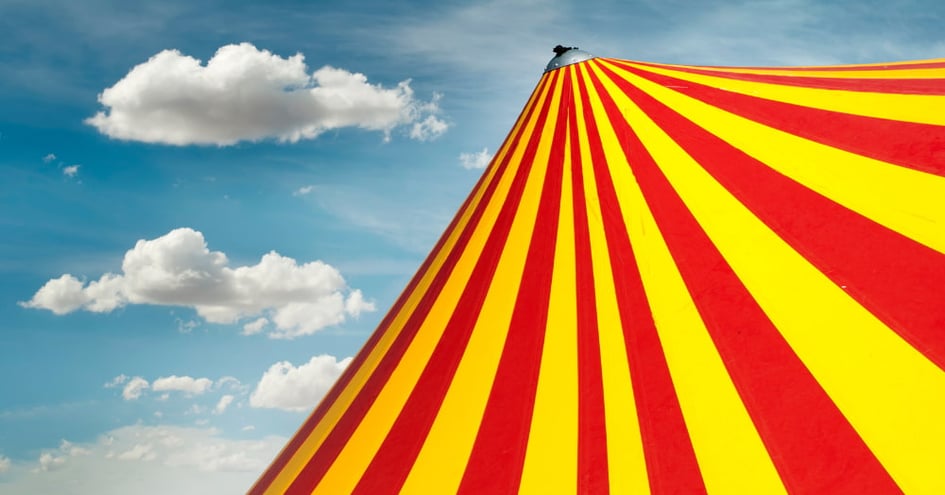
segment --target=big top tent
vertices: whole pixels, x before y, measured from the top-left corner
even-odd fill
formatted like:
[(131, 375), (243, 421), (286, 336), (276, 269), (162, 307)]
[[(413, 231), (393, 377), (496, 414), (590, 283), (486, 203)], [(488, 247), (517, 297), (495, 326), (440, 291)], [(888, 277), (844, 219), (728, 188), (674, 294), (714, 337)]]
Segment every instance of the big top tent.
[(419, 271), (337, 383), (249, 492), (254, 494), (431, 493), (677, 493), (814, 494), (945, 493), (945, 102), (945, 60), (833, 67), (755, 68), (677, 66), (595, 57), (577, 49), (562, 50), (549, 66), (502, 147)]

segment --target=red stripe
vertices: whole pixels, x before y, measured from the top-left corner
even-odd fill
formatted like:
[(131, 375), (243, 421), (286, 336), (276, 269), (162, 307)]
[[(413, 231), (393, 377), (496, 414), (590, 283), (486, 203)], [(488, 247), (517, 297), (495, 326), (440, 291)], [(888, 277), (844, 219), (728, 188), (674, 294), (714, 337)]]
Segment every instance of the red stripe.
[(587, 215), (588, 209), (584, 192), (583, 171), (576, 107), (572, 104), (569, 109), (572, 176), (576, 266), (578, 353), (578, 380), (579, 386), (578, 409), (578, 494), (609, 494), (606, 422), (604, 407), (603, 386), (594, 276)]
[(940, 287), (945, 275), (945, 255), (938, 252), (838, 204), (771, 169), (686, 119), (605, 69), (623, 90), (634, 97), (655, 120), (663, 128), (719, 181), (756, 215), (837, 284), (844, 287), (860, 303), (941, 368), (945, 369), (945, 295)]
[[(730, 375), (790, 493), (833, 494), (884, 494), (902, 492), (764, 313), (705, 233), (626, 123), (611, 105), (611, 116), (620, 130), (630, 136), (630, 154), (639, 158), (632, 163), (635, 175), (690, 292)], [(692, 126), (674, 127), (683, 123), (670, 110), (636, 88), (626, 87), (627, 94), (676, 137), (699, 131), (699, 146), (706, 145), (707, 133)], [(725, 161), (729, 156), (705, 156), (706, 161)]]
[[(553, 325), (549, 327), (547, 323), (560, 205), (564, 149), (567, 129), (567, 109), (572, 103), (570, 78), (562, 78), (562, 99), (555, 125), (549, 161), (532, 236), (529, 245), (523, 273), (505, 343), (477, 436), (470, 455), (458, 493), (469, 494), (496, 493), (515, 493), (519, 488), (533, 413), (545, 331), (556, 331)], [(509, 249), (519, 249), (518, 245)]]
[[(322, 444), (292, 483), (286, 493), (296, 494), (309, 493), (313, 490), (339, 453), (370, 407), (409, 345), (443, 287), (468, 242), (499, 182), (498, 178), (504, 174), (509, 164), (512, 153), (508, 153), (499, 165), (495, 175), (496, 179), (489, 184), (477, 208), (427, 291), (405, 324), (403, 329), (356, 397)], [(539, 120), (544, 120), (550, 103), (546, 100), (539, 115)], [(521, 126), (512, 146), (515, 147), (524, 133), (525, 126)], [(538, 91), (549, 85), (546, 79)]]
[[(882, 78), (814, 77), (748, 73), (706, 70), (695, 67), (675, 67), (670, 69), (675, 71), (745, 81), (800, 87), (863, 92), (874, 92), (894, 94), (940, 95), (945, 94), (945, 78)], [(665, 68), (654, 64), (638, 63), (645, 66)]]
[[(620, 65), (623, 69), (708, 104), (757, 122), (813, 141), (871, 158), (934, 174), (945, 175), (945, 126), (922, 124), (848, 114), (784, 103), (736, 93), (644, 71), (630, 66)], [(614, 77), (624, 85), (630, 84), (618, 76)]]
[[(706, 492), (661, 345), (644, 290), (626, 226), (624, 222), (608, 166), (617, 167), (623, 164), (608, 164), (604, 152), (586, 89), (581, 80), (582, 98), (585, 102), (585, 115), (604, 222), (605, 235), (610, 253), (616, 293), (624, 333), (633, 388), (650, 485), (653, 493), (693, 494)], [(651, 160), (629, 127), (623, 126), (617, 129), (619, 136), (625, 138), (623, 144), (634, 149), (624, 149), (625, 156), (640, 160)], [(613, 123), (623, 118), (595, 75), (591, 72), (591, 79)]]
[(495, 271), (504, 248), (530, 172), (541, 133), (538, 127), (523, 155), (521, 168), (512, 186), (498, 218), (460, 300), (444, 330), (441, 338), (393, 426), (353, 493), (370, 494), (399, 490), (406, 479), (442, 404), (465, 350), (492, 282)]

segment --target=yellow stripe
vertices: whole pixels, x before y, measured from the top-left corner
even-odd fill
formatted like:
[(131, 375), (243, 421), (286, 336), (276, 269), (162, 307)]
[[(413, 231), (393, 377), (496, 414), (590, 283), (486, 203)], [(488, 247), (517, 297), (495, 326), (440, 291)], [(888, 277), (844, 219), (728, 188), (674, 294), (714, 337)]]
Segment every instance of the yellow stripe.
[[(606, 240), (601, 211), (594, 206), (600, 206), (589, 147), (586, 126), (583, 119), (583, 105), (578, 95), (576, 101), (583, 175), (586, 198), (595, 289), (606, 425), (610, 492), (617, 494), (645, 494), (650, 493), (644, 454), (637, 416), (622, 326), (616, 298), (610, 255)], [(593, 87), (585, 74), (586, 69), (583, 65), (580, 70), (588, 86), (595, 115), (602, 115), (599, 101), (593, 98)]]
[[(495, 180), (496, 167), (491, 167), (485, 172), (487, 176), (475, 192), (473, 199), (462, 215), (461, 219), (450, 233), (445, 243), (399, 312), (358, 370), (318, 424), (296, 451), (264, 493), (272, 495), (284, 493), (309, 461), (353, 401), (390, 347), (430, 286), (481, 201), (488, 184)], [(513, 154), (513, 159), (504, 175), (497, 179), (501, 181), (495, 193), (500, 197), (508, 188), (519, 161)], [(525, 136), (529, 135), (535, 124), (536, 116), (526, 123), (524, 116), (527, 112), (523, 112), (523, 115), (516, 124), (515, 129), (525, 125)], [(539, 108), (548, 93), (547, 88), (544, 92), (534, 94), (529, 104)], [(497, 154), (496, 160), (501, 160), (509, 150), (511, 143), (507, 143)], [(475, 248), (467, 247), (467, 251)]]
[[(495, 197), (489, 208), (496, 213), (482, 222), (470, 242), (477, 245), (475, 250), (464, 253), (439, 297), (388, 381), (313, 493), (330, 494), (350, 493), (380, 446), (404, 405), (438, 342), (469, 280), (482, 248), (494, 224), (499, 209), (493, 207), (505, 203), (507, 193)], [(532, 232), (545, 171), (541, 165), (547, 164), (550, 147), (550, 133), (543, 133), (513, 227), (528, 235)], [(560, 98), (560, 86), (555, 86), (546, 125), (553, 125)], [(507, 245), (510, 249), (527, 249), (527, 241), (525, 246)], [(503, 286), (499, 293), (505, 297), (510, 297)]]
[[(670, 90), (627, 72), (616, 69), (620, 75), (655, 98), (730, 144), (779, 172), (848, 208), (940, 252), (945, 253), (945, 178), (932, 174), (893, 165), (821, 144), (754, 122)], [(621, 92), (617, 102), (628, 101)]]
[(942, 468), (941, 451), (945, 438), (945, 374), (810, 264), (742, 205), (629, 101), (620, 101), (635, 129), (700, 224), (765, 312), (894, 479), (908, 493), (945, 494), (945, 472)]
[(937, 95), (895, 94), (889, 93), (848, 91), (828, 89), (812, 88), (737, 80), (722, 77), (708, 76), (631, 64), (639, 69), (741, 94), (792, 104), (855, 115), (927, 124), (945, 125), (945, 112), (942, 112), (944, 97)]
[[(626, 167), (612, 167), (614, 186), (620, 193), (620, 204), (652, 313), (690, 437), (708, 493), (729, 494), (733, 493), (770, 494), (786, 493), (780, 478), (699, 314), (630, 168)], [(615, 131), (599, 117), (609, 163), (617, 163), (624, 158)], [(639, 121), (633, 120), (635, 129)]]
[(575, 244), (570, 161), (570, 146), (566, 144), (560, 207), (547, 322), (533, 415), (519, 493), (543, 494), (573, 492), (577, 489), (578, 415), (577, 310)]

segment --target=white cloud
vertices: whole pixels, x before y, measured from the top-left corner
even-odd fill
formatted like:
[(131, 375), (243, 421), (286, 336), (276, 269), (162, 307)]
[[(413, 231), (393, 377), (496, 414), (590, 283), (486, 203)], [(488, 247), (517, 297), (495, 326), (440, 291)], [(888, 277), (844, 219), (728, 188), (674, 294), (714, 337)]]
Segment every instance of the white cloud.
[(302, 53), (284, 58), (246, 43), (222, 46), (206, 64), (176, 50), (164, 50), (134, 68), (119, 81), (99, 94), (99, 101), (106, 109), (87, 119), (87, 123), (112, 138), (177, 145), (200, 144), (230, 145), (243, 140), (255, 141), (268, 138), (291, 142), (315, 137), (327, 130), (345, 127), (353, 127), (384, 132), (386, 137), (394, 127), (420, 121), (437, 110), (436, 102), (417, 101), (407, 79), (390, 88), (370, 83), (365, 75), (325, 66), (309, 74)]
[(53, 493), (67, 495), (97, 494), (110, 495), (133, 493), (141, 495), (192, 495), (242, 493), (248, 489), (286, 441), (280, 437), (268, 437), (256, 440), (234, 440), (223, 437), (219, 431), (211, 428), (132, 425), (109, 431), (95, 441), (80, 446), (66, 443), (58, 449), (43, 452), (35, 463), (10, 466), (0, 487), (3, 493)]
[(11, 463), (10, 459), (7, 457), (0, 455), (0, 474), (7, 472), (10, 469)]
[(63, 174), (68, 177), (73, 178), (77, 175), (80, 165), (70, 165), (72, 166), (67, 166), (62, 169)]
[(222, 396), (218, 402), (214, 409), (214, 414), (223, 414), (236, 397), (232, 395), (227, 394)]
[(133, 249), (126, 252), (122, 265), (122, 274), (108, 273), (86, 285), (69, 273), (49, 281), (28, 301), (18, 303), (23, 307), (47, 309), (59, 315), (82, 309), (94, 312), (108, 312), (128, 304), (148, 304), (192, 307), (207, 322), (230, 324), (246, 318), (254, 318), (256, 324), (263, 314), (276, 325), (269, 335), (275, 338), (292, 338), (313, 333), (327, 326), (340, 324), (350, 316), (356, 317), (361, 311), (373, 311), (373, 303), (365, 302), (360, 292), (350, 290), (338, 270), (320, 261), (300, 264), (273, 251), (263, 256), (256, 265), (230, 267), (225, 253), (209, 250), (201, 232), (181, 227), (155, 239), (138, 241)]
[(308, 185), (301, 187), (293, 192), (293, 196), (301, 196), (309, 194), (315, 189), (315, 185)]
[(168, 377), (161, 377), (153, 381), (151, 387), (155, 391), (178, 391), (183, 392), (189, 395), (199, 395), (204, 393), (209, 390), (213, 383), (209, 378), (195, 378), (188, 376), (179, 376), (173, 375)]
[(130, 377), (124, 374), (120, 374), (108, 382), (104, 384), (104, 388), (114, 388), (125, 383)]
[(149, 381), (137, 376), (128, 381), (128, 382), (123, 389), (122, 394), (125, 400), (135, 400), (139, 398), (145, 390), (149, 388)]
[(261, 317), (257, 319), (244, 325), (242, 335), (253, 335), (261, 332), (269, 322), (268, 318)]
[(459, 157), (460, 162), (463, 168), (468, 169), (484, 169), (489, 164), (493, 157), (492, 153), (489, 153), (488, 148), (483, 148), (481, 151), (473, 153), (461, 153)]
[(156, 456), (153, 445), (148, 443), (143, 444), (137, 444), (129, 449), (114, 456), (116, 459), (123, 460), (143, 460), (147, 461), (154, 460)]
[(58, 449), (45, 451), (40, 454), (37, 463), (36, 471), (40, 471), (45, 472), (57, 469), (65, 464), (71, 457), (82, 456), (91, 454), (90, 450), (73, 444), (65, 440), (62, 440)]
[(50, 153), (43, 157), (43, 162), (45, 163), (49, 163), (56, 160), (56, 155), (52, 153)]
[(41, 471), (50, 471), (64, 464), (66, 460), (66, 456), (57, 456), (49, 452), (43, 452), (38, 459), (38, 465), (37, 469)]
[(271, 408), (292, 411), (307, 411), (313, 408), (329, 389), (351, 361), (350, 357), (338, 361), (336, 357), (328, 355), (314, 356), (308, 363), (296, 367), (287, 361), (273, 364), (263, 375), (250, 397), (250, 405), (255, 408)]
[(221, 389), (225, 388), (229, 390), (233, 390), (240, 391), (246, 389), (237, 378), (230, 376), (224, 376), (217, 380), (215, 384), (215, 389)]
[(354, 317), (359, 317), (362, 311), (370, 312), (375, 311), (376, 308), (373, 302), (369, 302), (365, 300), (361, 291), (357, 289), (351, 292), (345, 303), (345, 312)]
[(443, 134), (447, 131), (449, 124), (433, 115), (429, 115), (422, 121), (414, 123), (410, 132), (410, 137), (420, 141), (427, 141), (435, 139)]
[(35, 294), (31, 300), (20, 305), (26, 307), (47, 309), (58, 315), (66, 314), (76, 310), (88, 303), (88, 297), (81, 281), (69, 274), (65, 274), (49, 281)]

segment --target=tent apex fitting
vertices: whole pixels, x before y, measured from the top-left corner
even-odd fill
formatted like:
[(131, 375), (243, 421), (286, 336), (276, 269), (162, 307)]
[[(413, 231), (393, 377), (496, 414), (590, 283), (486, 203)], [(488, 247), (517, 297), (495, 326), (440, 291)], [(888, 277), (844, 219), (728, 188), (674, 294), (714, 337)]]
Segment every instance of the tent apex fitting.
[(556, 45), (553, 50), (556, 56), (549, 61), (544, 72), (549, 72), (558, 68), (595, 58), (592, 54), (579, 49), (576, 47), (567, 47), (560, 45)]

